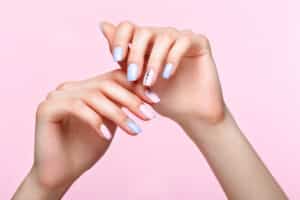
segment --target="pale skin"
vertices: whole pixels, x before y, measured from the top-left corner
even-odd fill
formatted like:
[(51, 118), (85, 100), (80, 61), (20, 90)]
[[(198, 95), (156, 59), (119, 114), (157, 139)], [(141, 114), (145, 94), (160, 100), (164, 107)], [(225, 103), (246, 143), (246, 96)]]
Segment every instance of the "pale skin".
[[(149, 120), (153, 117), (152, 112), (141, 112), (141, 105), (150, 104), (156, 112), (173, 120), (178, 123), (203, 154), (223, 189), (228, 199), (264, 199), (281, 200), (288, 199), (282, 190), (258, 156), (239, 128), (224, 101), (215, 63), (212, 54), (208, 40), (204, 36), (188, 31), (182, 31), (172, 28), (142, 27), (129, 22), (123, 22), (117, 25), (109, 23), (102, 23), (101, 28), (116, 59), (123, 69), (110, 72), (87, 80), (68, 82), (61, 85), (49, 95), (40, 105), (37, 111), (36, 124), (35, 157), (32, 168), (12, 199), (60, 199), (73, 182), (99, 160), (104, 154), (109, 145), (118, 126), (130, 135), (137, 135), (128, 126), (128, 116), (119, 108), (124, 107), (143, 120)], [(102, 123), (110, 130), (111, 138), (99, 128)], [(156, 98), (150, 98), (146, 91), (152, 91), (160, 97), (160, 101)], [(164, 66), (169, 63), (173, 66), (165, 73)], [(133, 70), (127, 68), (133, 62), (136, 66)], [(116, 48), (123, 53), (116, 56)], [(149, 73), (152, 78), (145, 81), (145, 74), (149, 79)], [(133, 77), (132, 72), (136, 72)]]

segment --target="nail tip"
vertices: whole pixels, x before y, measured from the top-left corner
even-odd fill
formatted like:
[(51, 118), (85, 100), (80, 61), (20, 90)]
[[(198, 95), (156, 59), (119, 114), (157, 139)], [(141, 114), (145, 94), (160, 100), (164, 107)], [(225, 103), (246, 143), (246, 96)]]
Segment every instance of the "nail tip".
[(132, 63), (128, 65), (127, 78), (128, 81), (133, 81), (137, 80), (138, 67), (137, 64), (133, 63)]
[(145, 91), (145, 95), (154, 103), (159, 103), (160, 101), (160, 99), (158, 95), (152, 91), (148, 89), (148, 90)]
[(164, 70), (162, 74), (162, 78), (167, 79), (169, 79), (171, 75), (173, 67), (174, 66), (170, 63), (169, 63), (165, 65)]
[(115, 62), (118, 62), (122, 60), (122, 56), (123, 52), (121, 51), (123, 51), (121, 47), (115, 47), (113, 51), (113, 58)]
[(154, 72), (153, 69), (149, 69), (151, 70), (147, 71), (144, 77), (143, 81), (143, 85), (146, 86), (150, 87), (152, 85), (154, 76)]
[(163, 73), (162, 78), (167, 80), (168, 78), (169, 80), (169, 76), (164, 74)]
[(102, 124), (100, 127), (101, 133), (102, 131), (102, 137), (103, 135), (104, 139), (109, 140), (113, 137), (112, 136), (109, 130), (106, 126)]
[(155, 112), (154, 112), (152, 107), (150, 105), (146, 104), (144, 104), (140, 105), (140, 108), (139, 108), (142, 114), (149, 120), (153, 119), (154, 117), (155, 119)]
[(142, 129), (132, 120), (128, 120), (127, 124), (129, 128), (132, 132), (133, 134), (137, 135), (141, 133), (142, 131)]

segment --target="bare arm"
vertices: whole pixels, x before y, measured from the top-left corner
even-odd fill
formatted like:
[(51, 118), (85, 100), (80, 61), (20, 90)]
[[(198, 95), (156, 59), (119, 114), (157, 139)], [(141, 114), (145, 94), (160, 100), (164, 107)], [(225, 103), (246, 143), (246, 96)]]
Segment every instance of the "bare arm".
[(275, 200), (283, 200), (287, 198), (282, 190), (258, 156), (237, 125), (229, 111), (227, 110), (223, 121), (215, 125), (207, 125), (204, 127), (202, 123), (196, 119), (191, 119), (182, 123), (182, 128), (190, 135), (194, 137), (192, 139), (202, 153), (205, 157), (227, 196), (230, 199), (237, 199), (250, 200), (254, 199)]
[(26, 177), (14, 195), (12, 199), (13, 200), (22, 200), (26, 199), (35, 200), (41, 200), (41, 199), (45, 200), (49, 200), (60, 199), (64, 194), (68, 188), (69, 186), (60, 187), (54, 188), (49, 188), (45, 187), (39, 183), (36, 172), (33, 168)]
[[(126, 21), (116, 25), (108, 22), (102, 23), (102, 29), (115, 59), (127, 72), (128, 81), (143, 80), (143, 84), (157, 93), (161, 100), (158, 104), (154, 105), (154, 109), (161, 114), (179, 123), (198, 147), (203, 153), (229, 199), (245, 200), (250, 199), (272, 200), (277, 199), (288, 199), (241, 132), (225, 105), (221, 86), (210, 43), (207, 37), (201, 34), (168, 27), (138, 26), (130, 22)], [(225, 50), (232, 51), (232, 59), (234, 59), (238, 50), (229, 48)], [(129, 50), (128, 47), (132, 37), (133, 39)]]

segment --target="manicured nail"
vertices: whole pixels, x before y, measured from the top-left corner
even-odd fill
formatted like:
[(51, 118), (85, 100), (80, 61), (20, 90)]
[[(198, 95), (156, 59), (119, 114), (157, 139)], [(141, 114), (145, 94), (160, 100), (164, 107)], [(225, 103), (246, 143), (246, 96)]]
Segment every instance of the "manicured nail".
[(138, 134), (142, 132), (141, 128), (132, 120), (130, 119), (127, 120), (127, 125), (131, 131), (135, 134)]
[(123, 49), (120, 47), (115, 47), (113, 51), (113, 57), (115, 62), (118, 62), (122, 60)]
[(151, 90), (147, 90), (146, 89), (145, 94), (153, 103), (157, 103), (160, 102), (160, 99), (158, 95), (152, 91)]
[(162, 77), (165, 79), (169, 79), (171, 75), (173, 67), (173, 65), (169, 63), (167, 64), (166, 64), (162, 74)]
[(155, 114), (152, 108), (150, 108), (152, 107), (146, 104), (141, 104), (139, 108), (140, 110), (143, 114), (144, 115), (149, 119), (151, 119), (155, 118)]
[(151, 86), (153, 79), (154, 74), (154, 70), (152, 69), (151, 69), (147, 72), (146, 73), (144, 77), (143, 84), (146, 86)]
[(103, 137), (107, 140), (109, 140), (113, 137), (112, 136), (108, 128), (103, 124), (101, 124), (100, 129), (101, 132)]
[(137, 64), (132, 63), (128, 65), (127, 72), (127, 80), (130, 81), (135, 81), (137, 78), (138, 71), (138, 67)]

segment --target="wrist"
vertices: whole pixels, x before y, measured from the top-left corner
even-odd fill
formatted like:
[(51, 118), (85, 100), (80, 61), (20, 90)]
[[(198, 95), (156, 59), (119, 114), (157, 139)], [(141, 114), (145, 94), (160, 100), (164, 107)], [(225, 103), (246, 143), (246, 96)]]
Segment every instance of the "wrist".
[(227, 132), (223, 130), (225, 130), (233, 127), (237, 127), (233, 118), (229, 110), (226, 106), (224, 106), (224, 110), (222, 115), (216, 120), (211, 121), (209, 120), (205, 120), (202, 118), (197, 116), (193, 116), (187, 117), (179, 121), (178, 122), (181, 127), (187, 134), (197, 145), (198, 146), (203, 142), (209, 141), (215, 138), (219, 138), (223, 136)]
[(57, 187), (53, 187), (46, 184), (42, 182), (39, 176), (35, 167), (32, 167), (32, 168), (22, 183), (19, 187), (15, 195), (14, 194), (13, 200), (24, 199), (30, 199), (34, 200), (36, 199), (38, 200), (43, 199), (47, 200), (48, 199), (54, 200), (57, 199), (61, 199), (61, 198), (68, 188), (70, 187), (71, 183)]

